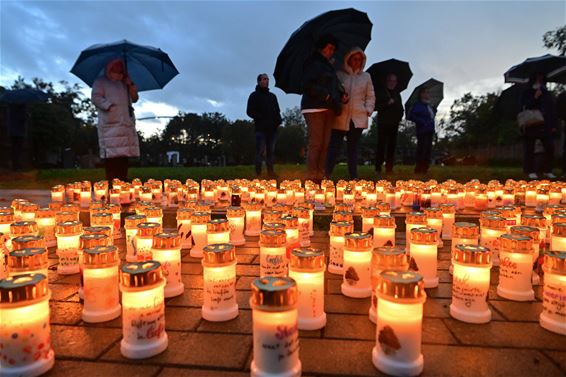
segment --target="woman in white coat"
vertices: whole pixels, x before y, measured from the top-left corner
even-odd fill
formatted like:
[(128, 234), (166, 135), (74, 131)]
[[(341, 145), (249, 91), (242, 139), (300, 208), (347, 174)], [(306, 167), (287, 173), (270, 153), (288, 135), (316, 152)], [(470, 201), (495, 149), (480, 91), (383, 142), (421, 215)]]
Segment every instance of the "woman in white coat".
[(95, 81), (92, 88), (92, 100), (98, 111), (98, 133), (100, 157), (105, 160), (106, 179), (110, 181), (115, 178), (126, 181), (128, 172), (128, 157), (140, 157), (138, 136), (135, 127), (135, 119), (131, 103), (138, 101), (138, 93), (137, 88), (126, 73), (124, 62), (120, 59), (116, 59), (109, 62), (106, 67), (105, 75)]
[(372, 82), (370, 74), (363, 71), (366, 61), (366, 57), (363, 51), (359, 48), (354, 48), (345, 55), (343, 68), (337, 74), (349, 98), (348, 104), (343, 105), (342, 114), (336, 117), (333, 127), (326, 163), (326, 176), (330, 177), (342, 148), (343, 141), (345, 135), (347, 142), (347, 159), (349, 175), (351, 179), (357, 179), (358, 145), (363, 130), (368, 128), (368, 117), (374, 112), (375, 96)]

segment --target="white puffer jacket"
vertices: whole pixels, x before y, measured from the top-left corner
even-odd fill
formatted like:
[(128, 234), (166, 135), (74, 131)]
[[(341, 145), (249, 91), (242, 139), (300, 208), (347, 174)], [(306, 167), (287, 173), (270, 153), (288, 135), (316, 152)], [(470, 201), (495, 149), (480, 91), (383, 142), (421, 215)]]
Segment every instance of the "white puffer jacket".
[(129, 102), (126, 84), (121, 81), (112, 81), (105, 76), (97, 79), (94, 83), (92, 89), (92, 100), (98, 111), (98, 134), (100, 153), (100, 158), (131, 157), (139, 157), (140, 153), (138, 136), (135, 127), (135, 119), (129, 115)]
[[(350, 121), (353, 121), (356, 128), (368, 129), (368, 117), (374, 112), (375, 96), (372, 82), (370, 74), (363, 71), (366, 61), (366, 54), (359, 48), (354, 48), (345, 55), (344, 60), (343, 68), (337, 72), (337, 76), (342, 83), (349, 98), (349, 102), (343, 106), (341, 115), (335, 118), (333, 128), (345, 131), (349, 130)], [(351, 68), (347, 63), (348, 59), (355, 53), (361, 53), (363, 57), (361, 68), (358, 72), (353, 72)]]

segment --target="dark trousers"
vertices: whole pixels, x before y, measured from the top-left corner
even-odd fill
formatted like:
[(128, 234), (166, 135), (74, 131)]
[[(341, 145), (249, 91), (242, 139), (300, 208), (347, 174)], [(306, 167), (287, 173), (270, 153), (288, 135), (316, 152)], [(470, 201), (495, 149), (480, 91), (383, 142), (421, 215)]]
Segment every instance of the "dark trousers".
[(257, 176), (261, 174), (263, 157), (264, 155), (267, 169), (270, 174), (274, 173), (274, 153), (276, 137), (276, 133), (257, 132), (255, 133), (256, 141), (255, 158), (256, 172)]
[(554, 153), (554, 146), (551, 134), (544, 129), (544, 126), (536, 126), (534, 127), (526, 127), (524, 135), (524, 171), (526, 174), (535, 173), (536, 169), (535, 158), (534, 153), (536, 140), (538, 139), (542, 142), (544, 150), (544, 156), (542, 170), (543, 168), (543, 173), (548, 173), (552, 171), (552, 165)]
[(128, 157), (118, 157), (114, 158), (105, 158), (105, 164), (106, 180), (111, 184), (112, 179), (117, 178), (124, 181), (127, 181), (128, 175)]
[(434, 133), (426, 133), (424, 134), (417, 134), (416, 164), (415, 169), (415, 173), (427, 173), (429, 168), (430, 164), (432, 149), (432, 145)]
[(394, 163), (396, 143), (399, 124), (397, 123), (382, 123), (378, 125), (378, 132), (376, 152), (376, 171), (380, 172), (384, 161), (385, 163), (387, 172), (392, 172)]
[(333, 123), (335, 118), (334, 112), (330, 110), (321, 111), (321, 112), (303, 113), (307, 126), (308, 141), (307, 158), (307, 178), (316, 181), (320, 181), (324, 177), (326, 157)]
[(340, 156), (345, 135), (347, 142), (347, 160), (350, 179), (357, 179), (358, 145), (363, 129), (355, 127), (353, 122), (350, 121), (349, 130), (347, 131), (332, 129), (328, 151), (325, 170), (326, 176), (330, 177), (336, 163), (336, 159)]

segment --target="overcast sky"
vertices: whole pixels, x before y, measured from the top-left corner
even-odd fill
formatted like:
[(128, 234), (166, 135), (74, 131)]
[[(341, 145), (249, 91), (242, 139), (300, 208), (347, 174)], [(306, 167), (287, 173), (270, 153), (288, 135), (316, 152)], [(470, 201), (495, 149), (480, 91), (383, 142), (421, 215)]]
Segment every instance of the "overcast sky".
[[(19, 74), (29, 81), (35, 76), (50, 81), (82, 82), (69, 72), (80, 51), (93, 44), (128, 39), (134, 42), (158, 47), (167, 52), (181, 73), (162, 90), (142, 92), (136, 108), (137, 116), (162, 115), (176, 115), (178, 111), (204, 113), (218, 110), (230, 119), (246, 118), (245, 108), (248, 95), (254, 87), (257, 74), (263, 72), (272, 75), (277, 56), (290, 35), (305, 21), (329, 10), (353, 7), (367, 13), (373, 24), (372, 39), (367, 48), (368, 64), (391, 58), (409, 61), (414, 74), (408, 89), (403, 94), (404, 102), (415, 86), (431, 77), (445, 82), (445, 98), (439, 110), (444, 113), (456, 98), (468, 91), (478, 94), (503, 88), (503, 71), (529, 57), (538, 56), (548, 52), (542, 45), (542, 34), (566, 23), (566, 1), (422, 1), (414, 2), (398, 1), (304, 2), (276, 1), (14, 1), (0, 0), (0, 85), (9, 86)], [(274, 86), (275, 82), (271, 80), (272, 91), (277, 95), (282, 109), (299, 105), (300, 96), (286, 94)], [(144, 134), (149, 135), (161, 129), (167, 121), (137, 122)]]

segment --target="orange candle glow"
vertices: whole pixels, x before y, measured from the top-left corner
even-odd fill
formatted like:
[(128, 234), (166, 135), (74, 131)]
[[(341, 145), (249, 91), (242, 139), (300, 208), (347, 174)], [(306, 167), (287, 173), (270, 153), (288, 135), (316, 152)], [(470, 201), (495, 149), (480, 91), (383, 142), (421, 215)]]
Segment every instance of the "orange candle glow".
[(566, 302), (566, 252), (558, 251), (551, 251), (545, 254), (543, 268), (545, 273), (544, 277), (543, 300), (543, 309), (540, 315), (540, 325), (544, 328), (548, 330), (562, 335), (566, 335)]

